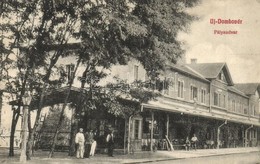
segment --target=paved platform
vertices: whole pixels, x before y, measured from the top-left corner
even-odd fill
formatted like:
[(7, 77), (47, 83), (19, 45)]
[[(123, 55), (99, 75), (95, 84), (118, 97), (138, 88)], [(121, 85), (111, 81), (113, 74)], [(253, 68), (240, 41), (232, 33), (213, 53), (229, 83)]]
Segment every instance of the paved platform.
[(212, 156), (216, 156), (234, 154), (239, 154), (239, 153), (243, 154), (253, 152), (259, 152), (259, 157), (260, 155), (260, 147), (255, 147), (253, 148), (232, 148), (214, 149), (204, 149), (185, 151), (186, 150), (168, 151), (161, 151), (155, 152), (162, 158), (152, 159), (133, 159), (135, 160), (129, 159), (122, 162), (125, 163), (142, 163), (156, 161), (163, 161), (180, 159), (189, 158), (194, 158)]
[[(67, 152), (55, 152), (54, 157), (52, 158), (47, 158), (48, 152), (46, 151), (37, 151), (30, 161), (26, 163), (49, 164), (58, 164), (63, 163), (61, 164), (78, 163), (117, 163), (144, 163), (155, 162), (175, 160), (179, 159), (194, 158), (204, 157), (211, 156), (216, 156), (234, 154), (239, 154), (239, 153), (243, 154), (253, 152), (259, 152), (260, 156), (260, 147), (255, 147), (253, 148), (237, 148), (215, 149), (203, 149), (187, 151), (182, 150), (170, 151), (145, 152), (137, 152), (133, 154), (124, 155), (120, 152), (115, 151), (115, 157), (109, 157), (105, 154), (96, 154), (95, 156), (88, 159), (76, 159), (75, 157), (71, 157), (67, 156)], [(14, 158), (7, 158), (8, 150), (0, 150), (0, 163), (19, 163), (19, 150), (16, 150), (16, 154)]]

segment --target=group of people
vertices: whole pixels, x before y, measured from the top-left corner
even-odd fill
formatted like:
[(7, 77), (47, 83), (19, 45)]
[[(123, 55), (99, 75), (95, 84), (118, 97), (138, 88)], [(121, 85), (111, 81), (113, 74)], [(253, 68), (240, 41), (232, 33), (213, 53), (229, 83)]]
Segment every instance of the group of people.
[[(79, 158), (89, 158), (90, 156), (94, 156), (97, 144), (96, 137), (96, 132), (93, 132), (93, 130), (87, 131), (84, 135), (83, 130), (83, 128), (80, 128), (78, 133), (76, 134), (75, 141), (77, 148), (76, 153), (76, 157)], [(113, 131), (110, 131), (107, 136), (106, 139), (107, 144), (108, 148), (108, 156), (109, 156), (113, 157), (114, 141), (114, 136)]]
[(191, 148), (195, 150), (197, 149), (197, 145), (198, 139), (195, 134), (194, 134), (192, 138), (191, 139), (190, 141), (188, 136), (187, 135), (185, 142), (184, 147), (185, 145), (185, 150), (187, 151), (191, 150), (189, 149)]

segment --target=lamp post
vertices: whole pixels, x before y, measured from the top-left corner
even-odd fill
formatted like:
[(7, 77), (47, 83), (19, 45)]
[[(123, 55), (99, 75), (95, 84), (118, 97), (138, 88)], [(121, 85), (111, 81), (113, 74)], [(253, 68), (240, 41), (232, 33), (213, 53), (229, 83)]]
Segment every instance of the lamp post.
[(27, 139), (27, 135), (28, 119), (28, 115), (29, 107), (31, 100), (32, 99), (30, 94), (29, 93), (28, 89), (26, 89), (24, 96), (22, 97), (23, 107), (23, 111), (24, 109), (23, 113), (22, 132), (22, 140), (21, 149), (20, 162), (26, 162), (27, 158), (26, 153)]

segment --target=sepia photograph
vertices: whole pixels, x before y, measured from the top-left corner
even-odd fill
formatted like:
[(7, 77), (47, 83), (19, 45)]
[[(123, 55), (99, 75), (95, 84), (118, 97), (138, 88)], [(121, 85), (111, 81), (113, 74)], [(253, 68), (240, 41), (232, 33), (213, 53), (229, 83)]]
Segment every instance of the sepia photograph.
[(165, 164), (260, 164), (260, 0), (86, 0), (1, 0), (0, 5), (0, 163), (59, 164), (89, 163), (98, 164), (134, 164), (138, 163)]

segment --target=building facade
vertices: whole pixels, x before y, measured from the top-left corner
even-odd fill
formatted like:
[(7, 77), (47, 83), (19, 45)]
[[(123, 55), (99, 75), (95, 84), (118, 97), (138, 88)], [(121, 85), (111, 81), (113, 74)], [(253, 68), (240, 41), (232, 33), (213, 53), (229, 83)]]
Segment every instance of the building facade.
[[(98, 112), (93, 112), (94, 116), (89, 116), (85, 121), (87, 125), (86, 129), (95, 129), (98, 131), (99, 139), (98, 145), (102, 145), (106, 133), (106, 129), (113, 127), (117, 132), (117, 148), (124, 148), (133, 149), (137, 151), (159, 149), (170, 149), (167, 143), (171, 142), (174, 149), (183, 149), (184, 140), (187, 136), (190, 139), (195, 133), (199, 139), (198, 148), (220, 148), (256, 146), (260, 144), (260, 119), (259, 115), (260, 105), (260, 89), (259, 84), (234, 84), (232, 77), (225, 63), (198, 63), (194, 62), (190, 64), (185, 63), (167, 66), (166, 70), (160, 74), (160, 78), (164, 82), (160, 89), (161, 96), (154, 100), (147, 103), (143, 103), (139, 113), (126, 119), (116, 118), (108, 113), (102, 114)], [(148, 81), (145, 70), (139, 62), (131, 61), (126, 65), (120, 65), (114, 66), (109, 70), (105, 70), (111, 75), (99, 82), (101, 86), (114, 81), (113, 77), (117, 77), (130, 83), (137, 81)], [(68, 75), (72, 73), (75, 68), (72, 62), (76, 59), (68, 59), (61, 60), (60, 64), (66, 68)], [(76, 74), (77, 78), (81, 76), (84, 70), (84, 66), (80, 66)], [(76, 77), (74, 87), (80, 88), (80, 82)], [(1, 123), (5, 117), (3, 112), (5, 107), (2, 107)]]
[(166, 135), (172, 142), (174, 147), (178, 149), (182, 147), (186, 137), (191, 138), (195, 133), (199, 139), (198, 147), (203, 148), (213, 147), (217, 148), (259, 146), (259, 128), (260, 124), (259, 113), (259, 84), (234, 84), (226, 63), (190, 63), (192, 64), (176, 65), (170, 66), (162, 75), (167, 84), (161, 92), (162, 96), (158, 98), (158, 101), (151, 101), (143, 105), (143, 109), (138, 116), (132, 118), (130, 132), (131, 141), (134, 142), (135, 149), (139, 150), (152, 149), (154, 144), (161, 149), (165, 149), (165, 142)]

